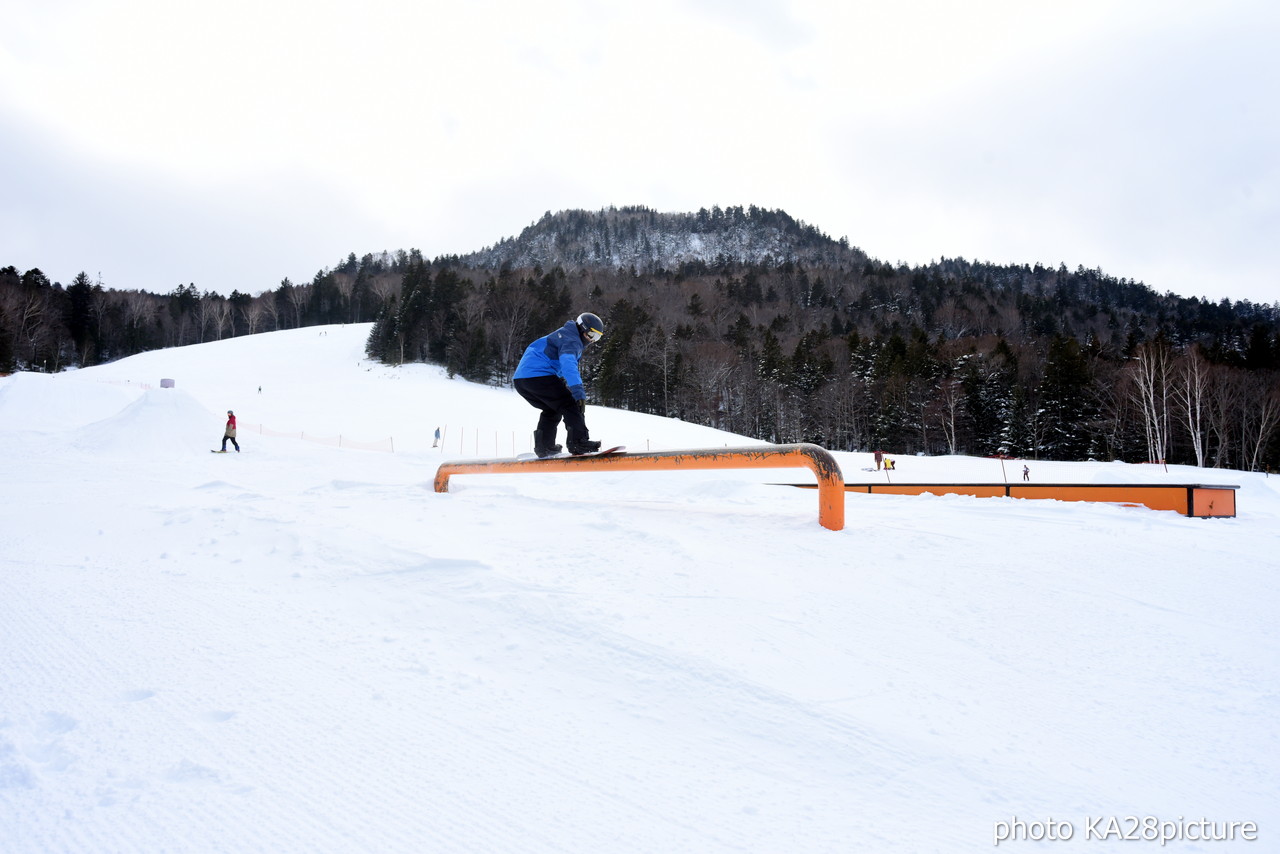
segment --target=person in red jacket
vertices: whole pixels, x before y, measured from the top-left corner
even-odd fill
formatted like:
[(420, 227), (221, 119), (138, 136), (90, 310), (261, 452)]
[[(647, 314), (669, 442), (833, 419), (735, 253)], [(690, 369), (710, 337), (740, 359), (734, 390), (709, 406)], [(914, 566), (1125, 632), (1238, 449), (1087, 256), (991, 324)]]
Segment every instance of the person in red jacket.
[(228, 440), (233, 444), (237, 452), (241, 452), (236, 437), (236, 419), (233, 411), (229, 410), (227, 412), (228, 417), (222, 441), (221, 451), (225, 453)]

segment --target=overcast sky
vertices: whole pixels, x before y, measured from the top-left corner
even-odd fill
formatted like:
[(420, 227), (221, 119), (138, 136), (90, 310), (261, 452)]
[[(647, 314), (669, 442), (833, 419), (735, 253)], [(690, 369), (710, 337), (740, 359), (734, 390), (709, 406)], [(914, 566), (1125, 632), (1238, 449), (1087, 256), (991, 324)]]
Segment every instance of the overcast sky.
[(885, 261), (921, 264), (943, 257), (1094, 268), (1186, 296), (1280, 302), (1280, 5), (1272, 0), (973, 0), (647, 0), (643, 3), (529, 0), (223, 0), (215, 4), (151, 0), (4, 0), (0, 46), (0, 266), (37, 267), (64, 284), (82, 270), (112, 288), (166, 292), (191, 281), (201, 290), (263, 292), (286, 278), (303, 283), (348, 255), (418, 247), (427, 257), (474, 251), (517, 233), (547, 211), (640, 204), (663, 212), (736, 205), (778, 208)]

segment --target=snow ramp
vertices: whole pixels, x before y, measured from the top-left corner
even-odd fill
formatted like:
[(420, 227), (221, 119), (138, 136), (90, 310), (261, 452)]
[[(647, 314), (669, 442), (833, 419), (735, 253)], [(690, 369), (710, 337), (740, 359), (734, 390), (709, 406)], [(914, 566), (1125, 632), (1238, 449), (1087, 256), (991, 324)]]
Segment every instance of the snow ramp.
[(0, 381), (0, 422), (13, 430), (53, 431), (74, 429), (119, 412), (138, 396), (138, 390), (120, 386), (80, 380), (70, 373), (50, 374), (20, 372)]
[(76, 430), (74, 444), (81, 449), (95, 453), (117, 456), (186, 456), (218, 447), (226, 417), (211, 412), (187, 393), (177, 389), (151, 389), (115, 415)]

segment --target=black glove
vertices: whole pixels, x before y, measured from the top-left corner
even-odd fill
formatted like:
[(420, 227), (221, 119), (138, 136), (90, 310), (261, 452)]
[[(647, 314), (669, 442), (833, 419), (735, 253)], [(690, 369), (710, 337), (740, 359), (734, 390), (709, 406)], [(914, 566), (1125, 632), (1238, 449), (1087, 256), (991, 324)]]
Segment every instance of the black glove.
[(578, 410), (581, 414), (585, 415), (586, 402), (584, 398), (576, 401), (576, 403)]

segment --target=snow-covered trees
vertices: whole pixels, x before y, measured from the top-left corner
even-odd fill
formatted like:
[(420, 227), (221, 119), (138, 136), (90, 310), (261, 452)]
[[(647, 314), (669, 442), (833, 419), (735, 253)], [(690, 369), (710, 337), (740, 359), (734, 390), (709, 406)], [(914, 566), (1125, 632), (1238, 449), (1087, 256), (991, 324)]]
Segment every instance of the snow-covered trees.
[(584, 309), (597, 312), (609, 325), (603, 344), (589, 350), (583, 366), (596, 402), (704, 423), (778, 442), (811, 441), (842, 451), (881, 446), (899, 453), (957, 453), (1169, 461), (1249, 467), (1280, 466), (1280, 429), (1274, 404), (1280, 373), (1280, 307), (1179, 298), (1081, 266), (997, 265), (947, 257), (918, 268), (879, 261), (778, 211), (736, 207), (676, 215), (635, 208), (549, 213), (519, 235), (473, 255), (428, 260), (417, 250), (348, 256), (304, 285), (287, 279), (255, 296), (240, 288), (229, 299), (188, 284), (162, 295), (107, 290), (83, 275), (65, 289), (34, 271), (0, 270), (0, 368), (56, 369), (209, 338), (325, 323), (374, 321), (367, 353), (389, 363), (428, 360), (472, 381), (506, 383), (525, 345)]

